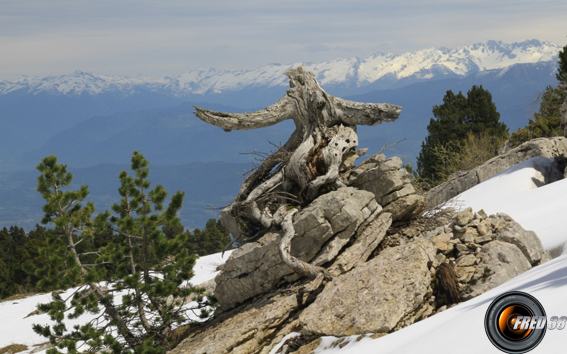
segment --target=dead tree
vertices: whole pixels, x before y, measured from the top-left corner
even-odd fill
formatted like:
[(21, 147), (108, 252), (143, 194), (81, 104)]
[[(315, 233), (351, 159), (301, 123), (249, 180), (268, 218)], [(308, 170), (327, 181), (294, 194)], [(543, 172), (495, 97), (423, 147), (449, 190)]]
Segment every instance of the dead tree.
[[(290, 206), (300, 206), (306, 204), (320, 194), (322, 188), (331, 188), (340, 187), (341, 183), (338, 179), (341, 165), (345, 159), (354, 155), (358, 142), (355, 125), (374, 125), (384, 122), (394, 121), (400, 115), (401, 107), (389, 104), (360, 103), (346, 100), (327, 94), (319, 85), (313, 73), (305, 71), (302, 66), (287, 72), (290, 88), (279, 101), (257, 112), (240, 114), (216, 112), (196, 107), (196, 114), (201, 120), (219, 127), (226, 131), (255, 129), (270, 126), (289, 119), (295, 122), (296, 129), (287, 142), (277, 151), (271, 155), (244, 181), (234, 202), (221, 212), (221, 222), (236, 238), (242, 234), (252, 235), (260, 230), (266, 230), (275, 226), (279, 227), (290, 212)], [(322, 269), (297, 260), (289, 254), (289, 246), (293, 232), (292, 215), (287, 218), (284, 229), (288, 245), (280, 247), (283, 260), (291, 267), (301, 273), (316, 277), (323, 273)]]

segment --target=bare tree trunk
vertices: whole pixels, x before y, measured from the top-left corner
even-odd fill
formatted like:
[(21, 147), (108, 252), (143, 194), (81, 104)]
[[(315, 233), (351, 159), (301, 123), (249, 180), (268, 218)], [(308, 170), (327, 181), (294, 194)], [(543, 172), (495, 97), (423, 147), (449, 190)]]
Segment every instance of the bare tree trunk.
[(286, 73), (290, 80), (290, 88), (279, 101), (257, 112), (237, 114), (211, 111), (196, 107), (196, 115), (205, 122), (218, 126), (227, 131), (254, 129), (270, 126), (288, 119), (294, 120), (296, 129), (287, 142), (275, 153), (266, 159), (260, 167), (245, 180), (234, 202), (222, 212), (221, 217), (222, 224), (236, 237), (244, 233), (253, 234), (262, 229), (266, 230), (274, 226), (281, 225), (284, 231), (280, 253), (284, 262), (297, 271), (311, 277), (320, 277), (323, 268), (315, 267), (294, 258), (289, 252), (291, 240), (294, 234), (292, 220), (293, 214), (287, 214), (280, 204), (289, 205), (289, 201), (282, 197), (282, 193), (290, 194), (305, 204), (317, 197), (322, 187), (328, 185), (335, 187), (341, 186), (338, 178), (341, 165), (347, 156), (351, 156), (358, 145), (356, 125), (374, 125), (384, 122), (394, 121), (400, 115), (401, 107), (390, 104), (361, 103), (345, 100), (328, 94), (319, 86), (314, 74), (299, 67)]

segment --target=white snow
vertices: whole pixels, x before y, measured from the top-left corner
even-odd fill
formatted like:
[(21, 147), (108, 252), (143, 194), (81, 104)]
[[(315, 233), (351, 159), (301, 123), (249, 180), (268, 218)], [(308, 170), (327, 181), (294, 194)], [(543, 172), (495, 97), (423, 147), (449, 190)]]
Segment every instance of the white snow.
[(235, 70), (231, 71), (200, 68), (175, 76), (165, 76), (160, 78), (144, 77), (129, 78), (125, 77), (100, 75), (78, 71), (68, 75), (52, 76), (42, 78), (23, 76), (15, 81), (0, 81), (0, 95), (19, 90), (36, 94), (42, 92), (65, 94), (79, 94), (86, 92), (94, 95), (109, 91), (130, 95), (140, 89), (164, 90), (175, 95), (215, 93), (242, 89), (246, 87), (266, 87), (287, 86), (288, 81), (284, 73), (291, 68), (302, 65), (308, 70), (314, 72), (319, 82), (323, 85), (343, 84), (357, 86), (364, 86), (383, 78), (397, 80), (413, 76), (421, 80), (429, 79), (440, 73), (464, 76), (480, 72), (506, 68), (516, 64), (546, 62), (555, 61), (560, 47), (552, 43), (533, 40), (508, 44), (497, 41), (488, 41), (471, 45), (462, 46), (456, 49), (438, 48), (430, 48), (415, 52), (398, 55), (390, 53), (377, 53), (365, 59), (353, 58), (341, 58), (319, 63), (304, 63), (272, 64), (252, 70)]
[(216, 270), (218, 266), (223, 265), (234, 250), (230, 250), (223, 253), (218, 253), (201, 257), (197, 259), (195, 266), (193, 267), (194, 275), (190, 280), (191, 283), (195, 285), (201, 284), (207, 281), (215, 278), (220, 272)]
[[(33, 345), (46, 342), (46, 338), (38, 335), (32, 330), (32, 324), (51, 324), (49, 317), (45, 314), (30, 316), (26, 318), (30, 313), (36, 310), (36, 305), (40, 303), (48, 303), (51, 299), (51, 293), (32, 296), (23, 299), (1, 302), (0, 305), (0, 348), (13, 344), (23, 344), (28, 346), (29, 350), (21, 353), (27, 353), (34, 349)], [(195, 274), (190, 280), (192, 284), (200, 284), (215, 277), (219, 273), (216, 269), (219, 265), (225, 262), (233, 251), (226, 251), (223, 256), (219, 253), (201, 257), (197, 260), (193, 269)], [(72, 321), (66, 321), (69, 329), (75, 324), (83, 324), (95, 316), (88, 314)], [(73, 288), (60, 295), (64, 298), (73, 292)], [(118, 294), (114, 301), (120, 301)], [(45, 351), (41, 351), (37, 353), (45, 353)]]

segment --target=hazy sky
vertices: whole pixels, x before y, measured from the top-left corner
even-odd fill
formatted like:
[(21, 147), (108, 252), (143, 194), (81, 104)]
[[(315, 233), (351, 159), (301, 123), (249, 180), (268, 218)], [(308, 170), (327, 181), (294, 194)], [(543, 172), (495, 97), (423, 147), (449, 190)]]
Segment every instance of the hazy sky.
[(14, 79), (23, 74), (34, 75), (63, 74), (78, 70), (117, 75), (175, 75), (201, 67), (213, 67), (219, 69), (250, 69), (271, 63), (283, 63), (330, 60), (339, 57), (365, 57), (376, 52), (391, 52), (399, 54), (431, 47), (445, 46), (450, 48), (492, 39), (513, 42), (534, 39), (550, 41), (563, 46), (567, 43), (567, 0), (493, 0), (489, 1), (427, 0), (364, 1), (360, 0), (154, 0), (0, 0), (0, 79)]

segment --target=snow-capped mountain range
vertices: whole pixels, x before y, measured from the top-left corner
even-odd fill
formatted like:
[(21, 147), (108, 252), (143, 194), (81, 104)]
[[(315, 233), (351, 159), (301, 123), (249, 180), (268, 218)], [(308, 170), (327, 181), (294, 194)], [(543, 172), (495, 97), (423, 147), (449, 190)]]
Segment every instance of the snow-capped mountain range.
[(308, 70), (313, 71), (323, 86), (333, 86), (338, 85), (353, 88), (358, 88), (381, 82), (394, 82), (402, 80), (408, 83), (448, 77), (462, 77), (489, 70), (504, 69), (513, 65), (555, 61), (560, 47), (552, 43), (533, 40), (509, 44), (492, 40), (481, 43), (461, 46), (455, 49), (441, 48), (431, 48), (399, 55), (388, 53), (377, 53), (365, 59), (355, 58), (341, 58), (325, 62), (311, 63), (272, 64), (253, 70), (236, 70), (232, 71), (201, 68), (176, 76), (165, 76), (158, 78), (141, 76), (133, 78), (103, 75), (77, 71), (67, 75), (40, 77), (23, 76), (14, 81), (0, 81), (0, 94), (7, 94), (16, 90), (34, 94), (42, 92), (54, 94), (87, 94), (95, 95), (107, 92), (120, 92), (126, 95), (138, 92), (166, 92), (178, 97), (193, 94), (219, 93), (240, 90), (245, 88), (286, 86), (288, 81), (284, 74), (288, 69), (302, 65)]

